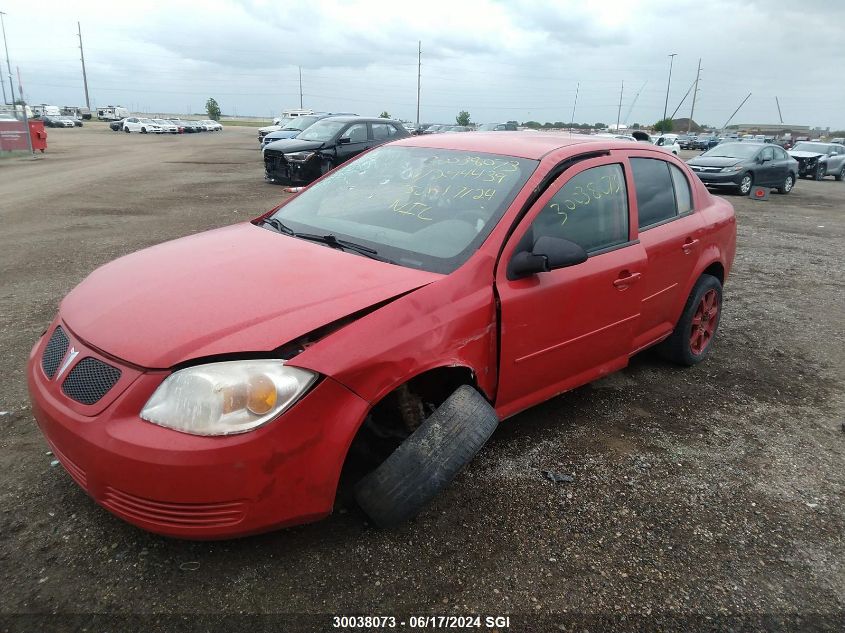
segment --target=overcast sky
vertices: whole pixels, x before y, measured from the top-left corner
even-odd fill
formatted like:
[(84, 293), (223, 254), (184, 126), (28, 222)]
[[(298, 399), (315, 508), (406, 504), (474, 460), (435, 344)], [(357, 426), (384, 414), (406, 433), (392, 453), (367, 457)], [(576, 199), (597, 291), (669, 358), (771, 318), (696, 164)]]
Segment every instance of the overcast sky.
[[(417, 41), (423, 41), (421, 122), (449, 122), (464, 108), (476, 123), (513, 120), (570, 121), (578, 81), (581, 85), (574, 121), (615, 123), (623, 80), (622, 122), (653, 123), (663, 115), (670, 53), (676, 53), (668, 108), (670, 115), (694, 81), (699, 56), (702, 68), (694, 118), (698, 122), (721, 127), (746, 95), (753, 93), (733, 123), (779, 123), (776, 95), (786, 123), (845, 129), (845, 34), (845, 3), (837, 0), (670, 0), (603, 0), (595, 2), (504, 0), (397, 2), (218, 0), (121, 3), (0, 0), (5, 17), (11, 63), (20, 67), (26, 97), (30, 103), (85, 105), (75, 21), (81, 21), (92, 107), (118, 103), (136, 111), (181, 113), (201, 111), (208, 96), (215, 96), (225, 114), (269, 116), (299, 105), (298, 65), (302, 67), (303, 105), (317, 110), (376, 115), (383, 110), (405, 120), (416, 120)], [(692, 92), (676, 116), (690, 116)]]

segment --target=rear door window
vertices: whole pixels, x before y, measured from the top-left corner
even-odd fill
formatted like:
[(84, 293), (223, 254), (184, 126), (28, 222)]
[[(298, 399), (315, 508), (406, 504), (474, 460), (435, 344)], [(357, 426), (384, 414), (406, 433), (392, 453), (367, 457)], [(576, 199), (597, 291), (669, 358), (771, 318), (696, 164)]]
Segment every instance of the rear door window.
[(673, 180), (670, 170), (670, 165), (665, 161), (657, 159), (637, 158), (630, 158), (631, 166), (635, 188), (639, 217), (638, 227), (643, 229), (665, 221), (677, 216), (678, 212), (676, 205)]

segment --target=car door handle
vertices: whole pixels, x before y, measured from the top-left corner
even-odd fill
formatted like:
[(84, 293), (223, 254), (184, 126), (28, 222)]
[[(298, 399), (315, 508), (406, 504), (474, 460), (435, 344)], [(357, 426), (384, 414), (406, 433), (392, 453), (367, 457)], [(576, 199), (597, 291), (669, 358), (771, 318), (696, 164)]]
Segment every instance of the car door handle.
[(628, 271), (622, 271), (617, 279), (613, 281), (613, 285), (618, 289), (623, 290), (632, 284), (639, 280), (642, 274), (637, 272), (633, 273), (628, 273)]
[(682, 248), (685, 253), (688, 254), (692, 251), (693, 247), (700, 241), (697, 239), (687, 238), (682, 245)]

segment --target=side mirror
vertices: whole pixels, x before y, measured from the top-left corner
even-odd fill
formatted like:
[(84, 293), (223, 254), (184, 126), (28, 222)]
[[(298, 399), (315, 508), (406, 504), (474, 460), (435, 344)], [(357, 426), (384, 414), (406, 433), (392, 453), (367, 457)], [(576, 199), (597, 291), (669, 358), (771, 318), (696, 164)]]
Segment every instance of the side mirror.
[(339, 145), (352, 143), (351, 142), (351, 138), (349, 137), (341, 137), (337, 140)]
[(541, 236), (535, 243), (531, 252), (521, 251), (513, 256), (508, 266), (508, 278), (513, 280), (536, 274), (579, 264), (584, 262), (588, 259), (588, 255), (584, 248), (574, 242), (565, 239), (548, 236)]

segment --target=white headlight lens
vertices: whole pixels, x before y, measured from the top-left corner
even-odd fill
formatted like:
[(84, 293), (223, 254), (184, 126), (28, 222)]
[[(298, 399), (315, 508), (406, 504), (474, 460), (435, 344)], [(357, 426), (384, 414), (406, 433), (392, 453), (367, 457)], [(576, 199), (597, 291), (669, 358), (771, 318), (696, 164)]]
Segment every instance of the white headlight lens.
[(317, 375), (307, 370), (286, 366), (282, 360), (244, 360), (209, 364), (186, 368), (173, 373), (160, 385), (143, 408), (141, 418), (150, 422), (182, 432), (198, 435), (227, 435), (250, 431), (272, 420), (294, 404), (317, 379)]

